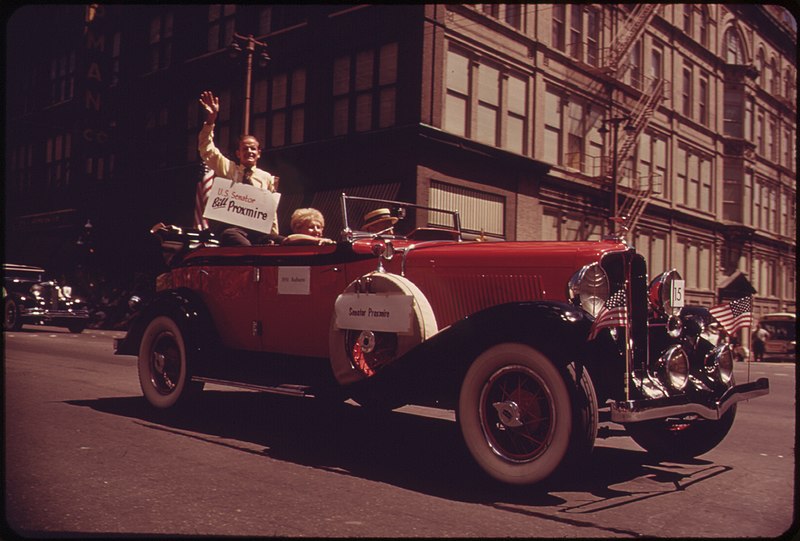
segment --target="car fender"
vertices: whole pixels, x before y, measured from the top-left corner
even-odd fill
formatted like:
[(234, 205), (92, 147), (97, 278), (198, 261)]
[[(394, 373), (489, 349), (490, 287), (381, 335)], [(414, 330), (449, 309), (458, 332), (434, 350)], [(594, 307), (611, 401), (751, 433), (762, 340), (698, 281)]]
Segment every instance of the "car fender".
[(431, 338), (419, 345), (363, 383), (387, 388), (392, 387), (394, 392), (409, 393), (416, 395), (457, 397), (461, 380), (474, 359), (492, 345), (508, 342), (522, 343), (535, 348), (557, 363), (559, 369), (565, 370), (568, 363), (574, 361), (583, 364), (594, 356), (587, 350), (587, 338), (593, 319), (582, 310), (568, 303), (549, 301), (530, 301), (501, 304), (477, 312), (441, 330)]
[(138, 355), (142, 337), (147, 326), (153, 319), (159, 316), (167, 316), (174, 320), (181, 330), (186, 341), (187, 355), (197, 359), (208, 359), (208, 353), (217, 343), (217, 334), (208, 309), (197, 293), (187, 289), (176, 289), (161, 292), (151, 299), (139, 312), (136, 317), (132, 320), (125, 338), (118, 342), (116, 353), (122, 355)]

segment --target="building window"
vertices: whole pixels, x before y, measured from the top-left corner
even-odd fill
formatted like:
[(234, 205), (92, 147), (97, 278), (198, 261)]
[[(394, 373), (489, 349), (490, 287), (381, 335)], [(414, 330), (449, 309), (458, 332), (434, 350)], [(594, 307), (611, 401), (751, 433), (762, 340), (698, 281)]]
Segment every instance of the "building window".
[[(436, 181), (431, 181), (430, 190), (430, 206), (447, 210), (458, 210), (462, 228), (466, 232), (498, 238), (505, 238), (505, 197), (499, 195)], [(434, 212), (429, 212), (428, 225), (448, 227), (453, 227), (451, 215)]]
[(157, 16), (151, 19), (148, 45), (149, 55), (149, 71), (152, 72), (170, 67), (172, 54), (173, 22), (173, 14), (169, 12)]
[(235, 26), (235, 16), (236, 6), (232, 4), (214, 4), (208, 6), (208, 32), (207, 37), (208, 51), (212, 52), (226, 47), (232, 42)]
[(692, 4), (684, 4), (682, 17), (683, 21), (683, 30), (689, 37), (693, 37), (693, 13), (694, 9)]
[(682, 87), (681, 93), (682, 103), (682, 112), (687, 118), (692, 118), (692, 103), (693, 98), (692, 93), (692, 70), (691, 65), (683, 68)]
[(500, 70), (487, 64), (480, 64), (478, 70), (477, 128), (476, 140), (492, 146), (499, 146), (499, 123), (498, 119), (500, 110)]
[(709, 17), (708, 10), (707, 6), (699, 5), (700, 6), (695, 5), (698, 7), (699, 40), (704, 47), (708, 48), (709, 44)]
[(449, 50), (447, 58), (444, 129), (457, 135), (468, 137), (468, 122), (469, 115), (470, 78), (469, 57), (453, 50)]
[(661, 45), (654, 44), (651, 49), (650, 74), (653, 79), (657, 81), (663, 78), (663, 63), (664, 53)]
[(527, 78), (510, 72), (501, 66), (485, 62), (479, 63), (458, 50), (450, 49), (447, 56), (443, 126), (446, 131), (490, 145), (520, 153), (527, 153)]
[(562, 107), (562, 97), (552, 89), (548, 88), (545, 93), (544, 106), (544, 123), (543, 160), (555, 164), (562, 164), (562, 115), (561, 111)]
[(779, 134), (777, 121), (774, 117), (770, 116), (768, 138), (768, 153), (769, 159), (775, 163), (778, 163), (779, 159)]
[(745, 64), (742, 44), (738, 34), (733, 28), (729, 28), (725, 33), (724, 44), (724, 56), (726, 63), (733, 65), (741, 65)]
[(342, 135), (352, 132), (363, 132), (395, 125), (396, 119), (398, 47), (397, 43), (382, 45), (379, 49), (360, 51), (354, 55), (341, 56), (334, 60), (333, 93), (334, 102), (333, 121), (333, 135)]
[(743, 137), (743, 123), (744, 105), (745, 103), (743, 90), (740, 85), (726, 85), (724, 92), (723, 121), (724, 133), (726, 136), (739, 138)]
[(552, 4), (552, 11), (551, 40), (551, 46), (556, 49), (561, 51), (565, 51), (566, 45), (566, 4)]
[(504, 4), (505, 9), (505, 13), (504, 17), (506, 23), (518, 30), (522, 28), (522, 4)]
[(701, 75), (699, 83), (698, 110), (698, 119), (701, 124), (705, 126), (709, 126), (709, 79), (707, 75)]
[(641, 189), (651, 189), (655, 195), (665, 197), (664, 190), (664, 182), (667, 177), (667, 140), (663, 137), (655, 134), (643, 133), (640, 138), (638, 145), (636, 172), (637, 172), (638, 182), (636, 188)]
[(271, 82), (271, 91), (269, 103), (269, 117), (264, 127), (261, 119), (265, 116), (259, 114), (266, 110), (262, 103), (266, 103), (266, 83), (256, 85), (254, 105), (254, 111), (256, 115), (256, 137), (262, 137), (261, 132), (269, 129), (269, 137), (264, 133), (262, 140), (269, 142), (268, 147), (280, 147), (289, 144), (296, 144), (304, 141), (305, 125), (306, 77), (306, 68), (299, 68), (286, 73), (278, 73), (273, 76)]
[(582, 40), (584, 31), (583, 26), (583, 6), (579, 4), (570, 4), (570, 27), (569, 37), (570, 55), (574, 58), (581, 60), (583, 58), (582, 49)]
[(764, 49), (759, 49), (756, 55), (755, 66), (754, 66), (757, 72), (756, 83), (761, 88), (765, 87), (764, 81), (766, 80), (765, 65), (766, 67)]
[(593, 9), (587, 9), (587, 32), (586, 36), (587, 42), (587, 53), (586, 62), (591, 65), (598, 66), (600, 61), (600, 16), (597, 10)]
[(673, 253), (673, 265), (685, 279), (687, 288), (706, 292), (711, 291), (712, 275), (712, 251), (710, 243), (679, 237), (676, 242)]
[(755, 133), (756, 140), (754, 141), (757, 151), (761, 156), (765, 156), (765, 141), (766, 129), (765, 116), (763, 111), (759, 111), (756, 116)]
[(58, 103), (72, 99), (74, 96), (76, 62), (75, 51), (62, 54), (58, 57), (53, 59), (50, 66), (50, 88), (51, 86), (50, 100), (52, 104)]
[(72, 141), (72, 137), (70, 133), (55, 135), (47, 139), (45, 156), (46, 176), (47, 187), (56, 188), (69, 186), (70, 182), (71, 146)]
[(644, 230), (637, 228), (634, 238), (634, 243), (637, 253), (641, 254), (645, 257), (648, 264), (648, 268), (651, 276), (658, 276), (666, 270), (666, 246), (667, 248), (666, 234)]
[(637, 40), (632, 46), (630, 54), (629, 69), (630, 85), (637, 89), (641, 90), (643, 86), (642, 57), (642, 50), (643, 44), (641, 40)]
[(690, 208), (705, 212), (713, 212), (713, 180), (712, 162), (710, 158), (700, 155), (693, 150), (680, 146), (677, 151), (676, 164), (676, 177), (677, 183), (674, 192), (676, 202)]
[(506, 135), (505, 146), (508, 150), (521, 154), (527, 154), (526, 146), (527, 142), (527, 125), (526, 121), (527, 101), (527, 80), (514, 75), (509, 75), (507, 80), (508, 82), (508, 101), (506, 115)]
[(744, 173), (743, 167), (740, 161), (727, 160), (724, 166), (723, 177), (723, 220), (739, 223), (744, 223), (743, 210), (743, 195)]

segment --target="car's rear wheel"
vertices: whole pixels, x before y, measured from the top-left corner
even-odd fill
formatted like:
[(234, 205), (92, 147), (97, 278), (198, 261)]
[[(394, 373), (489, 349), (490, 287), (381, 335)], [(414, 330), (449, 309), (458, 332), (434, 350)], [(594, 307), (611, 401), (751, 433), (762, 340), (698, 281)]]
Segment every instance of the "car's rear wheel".
[[(457, 417), (466, 446), (477, 463), (488, 475), (501, 482), (512, 484), (533, 484), (550, 476), (573, 450), (585, 451), (591, 449), (597, 425), (596, 405), (593, 390), (583, 405), (573, 405), (572, 398), (576, 393), (586, 393), (584, 383), (592, 384), (581, 376), (573, 393), (564, 376), (551, 360), (532, 347), (517, 343), (504, 343), (492, 347), (480, 354), (468, 370), (461, 387), (457, 412)], [(579, 449), (573, 448), (571, 442), (577, 437)]]
[(3, 327), (5, 331), (17, 331), (21, 329), (22, 323), (19, 312), (19, 308), (16, 302), (13, 298), (6, 298), (4, 305), (4, 320)]
[(140, 385), (144, 395), (150, 404), (159, 409), (166, 409), (191, 400), (203, 389), (203, 383), (191, 382), (190, 363), (187, 357), (187, 344), (183, 333), (178, 325), (169, 317), (160, 316), (153, 319), (146, 327), (141, 342), (138, 360), (138, 368)]

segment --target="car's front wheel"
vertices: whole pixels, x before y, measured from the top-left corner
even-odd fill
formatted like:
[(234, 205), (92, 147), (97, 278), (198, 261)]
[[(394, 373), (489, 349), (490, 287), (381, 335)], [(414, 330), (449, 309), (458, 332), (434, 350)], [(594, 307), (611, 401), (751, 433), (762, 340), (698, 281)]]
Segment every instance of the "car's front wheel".
[(571, 393), (564, 376), (550, 359), (532, 347), (517, 343), (507, 343), (493, 346), (482, 353), (469, 368), (463, 381), (460, 393), (457, 414), (458, 420), (466, 446), (479, 466), (494, 479), (508, 484), (533, 484), (550, 476), (570, 453), (572, 436), (579, 432), (589, 432), (592, 427), (576, 426), (593, 420), (596, 432), (596, 404), (591, 405), (593, 416), (574, 415), (580, 405), (573, 406)]
[(16, 302), (13, 298), (6, 298), (4, 305), (4, 320), (3, 327), (4, 331), (17, 331), (21, 329), (22, 323), (19, 312), (19, 308)]
[(147, 326), (141, 341), (138, 359), (138, 367), (140, 386), (147, 401), (156, 408), (163, 409), (169, 408), (194, 398), (202, 388), (202, 383), (191, 382), (190, 364), (187, 358), (187, 346), (183, 332), (171, 318), (164, 316), (155, 317)]
[(693, 458), (708, 452), (719, 444), (727, 435), (735, 419), (737, 405), (733, 406), (725, 412), (719, 420), (695, 419), (669, 419), (646, 421), (626, 424), (626, 431), (637, 444), (658, 458), (674, 460), (684, 460)]
[(86, 322), (73, 322), (68, 325), (68, 330), (72, 333), (78, 334), (82, 332), (86, 327), (87, 326)]

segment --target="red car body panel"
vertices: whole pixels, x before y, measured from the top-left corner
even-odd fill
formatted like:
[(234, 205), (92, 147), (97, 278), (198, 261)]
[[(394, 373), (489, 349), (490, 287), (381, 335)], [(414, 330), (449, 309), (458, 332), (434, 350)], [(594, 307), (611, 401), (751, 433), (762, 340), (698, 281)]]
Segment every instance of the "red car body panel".
[[(329, 357), (328, 337), (335, 300), (350, 282), (376, 269), (379, 261), (372, 251), (377, 241), (365, 239), (354, 242), (351, 247), (323, 246), (278, 246), (201, 248), (187, 256), (182, 267), (172, 270), (173, 287), (185, 287), (197, 291), (209, 309), (223, 345), (234, 349), (316, 357)], [(382, 263), (387, 271), (405, 276), (419, 287), (431, 304), (440, 329), (483, 309), (503, 303), (540, 300), (565, 301), (566, 286), (573, 273), (584, 265), (599, 260), (606, 252), (627, 250), (623, 243), (612, 241), (576, 243), (572, 242), (521, 242), (506, 243), (434, 241), (416, 243), (403, 239), (392, 240), (397, 255)]]

